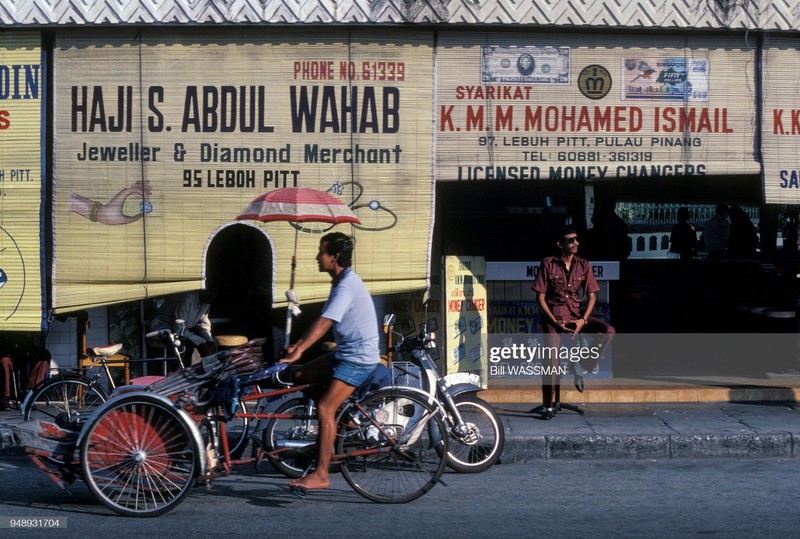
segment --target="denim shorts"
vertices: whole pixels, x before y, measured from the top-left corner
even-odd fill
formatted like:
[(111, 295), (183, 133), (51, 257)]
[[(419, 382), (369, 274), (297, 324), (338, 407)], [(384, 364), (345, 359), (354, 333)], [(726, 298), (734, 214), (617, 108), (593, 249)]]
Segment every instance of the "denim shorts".
[(378, 364), (378, 363), (369, 364), (357, 363), (344, 360), (333, 359), (331, 363), (332, 369), (332, 377), (341, 381), (349, 385), (357, 388), (366, 380)]

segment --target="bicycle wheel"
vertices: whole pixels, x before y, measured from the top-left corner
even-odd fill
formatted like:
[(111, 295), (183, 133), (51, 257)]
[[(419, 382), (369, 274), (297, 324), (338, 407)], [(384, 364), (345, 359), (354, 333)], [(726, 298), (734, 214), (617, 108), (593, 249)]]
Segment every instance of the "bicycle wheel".
[(447, 460), (448, 465), (454, 470), (461, 473), (478, 473), (486, 470), (497, 462), (502, 452), (504, 444), (504, 432), (501, 420), (491, 406), (481, 399), (473, 395), (458, 395), (453, 399), (457, 409), (468, 430), (464, 435), (457, 435), (451, 431), (448, 445)]
[(122, 515), (149, 517), (160, 515), (174, 508), (188, 493), (198, 473), (201, 451), (189, 428), (173, 406), (156, 398), (140, 395), (124, 396), (89, 422), (82, 435), (80, 456), (83, 478), (90, 490), (109, 509)]
[(291, 478), (297, 478), (302, 477), (315, 455), (318, 432), (318, 422), (316, 416), (316, 408), (311, 400), (299, 398), (287, 400), (275, 410), (274, 414), (290, 414), (295, 417), (288, 419), (274, 418), (270, 420), (262, 436), (262, 445), (269, 461), (277, 471)]
[(340, 415), (340, 426), (336, 446), (336, 455), (344, 455), (339, 462), (343, 476), (356, 492), (370, 500), (381, 503), (404, 503), (414, 500), (429, 491), (441, 476), (446, 465), (447, 437), (442, 435), (446, 430), (438, 410), (425, 399), (410, 391), (395, 387), (389, 387), (369, 394), (357, 404), (349, 404)]
[(31, 397), (25, 400), (22, 413), (25, 421), (40, 419), (54, 422), (62, 428), (78, 431), (100, 405), (108, 399), (107, 394), (90, 379), (79, 377), (53, 379), (40, 386)]

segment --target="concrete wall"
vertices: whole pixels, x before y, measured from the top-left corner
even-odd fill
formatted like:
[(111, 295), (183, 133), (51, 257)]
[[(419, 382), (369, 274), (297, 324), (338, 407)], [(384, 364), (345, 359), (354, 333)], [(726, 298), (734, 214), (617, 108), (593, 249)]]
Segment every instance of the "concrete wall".
[[(52, 354), (54, 363), (60, 368), (73, 368), (77, 366), (78, 354), (78, 335), (76, 317), (70, 317), (65, 321), (54, 320), (50, 323), (46, 341), (47, 348)], [(90, 326), (87, 332), (87, 346), (101, 346), (110, 344), (107, 308), (101, 307), (89, 311), (90, 319)]]

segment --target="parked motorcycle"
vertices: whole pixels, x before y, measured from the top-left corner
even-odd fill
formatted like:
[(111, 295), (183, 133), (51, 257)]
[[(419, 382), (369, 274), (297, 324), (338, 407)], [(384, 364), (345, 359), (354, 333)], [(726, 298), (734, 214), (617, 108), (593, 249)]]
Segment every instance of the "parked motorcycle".
[[(405, 337), (394, 331), (394, 315), (388, 315), (384, 321), (384, 330), (390, 337), (390, 350), (397, 354), (390, 360), (395, 384), (410, 385), (419, 380), (420, 389), (438, 400), (446, 412), (445, 423), (450, 436), (448, 447), (448, 466), (461, 473), (480, 473), (498, 462), (504, 446), (504, 429), (501, 419), (491, 405), (476, 395), (481, 389), (479, 376), (469, 373), (453, 373), (442, 377), (435, 364), (438, 354), (434, 332), (439, 328), (435, 318), (426, 321), (418, 333)], [(392, 337), (397, 337), (400, 341), (391, 347)]]

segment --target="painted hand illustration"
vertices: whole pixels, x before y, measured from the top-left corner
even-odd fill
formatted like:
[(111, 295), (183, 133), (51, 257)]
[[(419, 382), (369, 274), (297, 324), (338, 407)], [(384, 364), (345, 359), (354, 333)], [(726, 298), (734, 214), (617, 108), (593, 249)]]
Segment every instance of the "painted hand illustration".
[[(149, 197), (152, 192), (148, 181), (139, 181), (121, 190), (105, 204), (90, 199), (73, 192), (69, 193), (69, 210), (87, 218), (91, 221), (107, 225), (120, 225), (132, 223), (142, 218), (144, 214), (150, 212)], [(133, 215), (125, 215), (123, 211), (124, 205), (128, 197), (135, 195), (143, 198), (140, 212)]]

